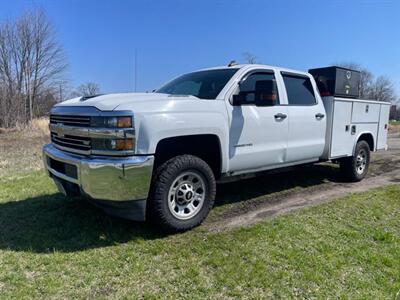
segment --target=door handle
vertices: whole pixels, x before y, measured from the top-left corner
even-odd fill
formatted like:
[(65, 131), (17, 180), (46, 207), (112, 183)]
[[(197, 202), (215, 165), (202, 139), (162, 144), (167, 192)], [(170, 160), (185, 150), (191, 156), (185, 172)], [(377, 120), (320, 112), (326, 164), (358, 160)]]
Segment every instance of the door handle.
[(319, 113), (314, 116), (319, 120), (325, 117), (325, 115), (321, 113)]
[(288, 115), (281, 113), (277, 113), (279, 114), (274, 115), (275, 119), (278, 120), (282, 120), (288, 117), (286, 116)]

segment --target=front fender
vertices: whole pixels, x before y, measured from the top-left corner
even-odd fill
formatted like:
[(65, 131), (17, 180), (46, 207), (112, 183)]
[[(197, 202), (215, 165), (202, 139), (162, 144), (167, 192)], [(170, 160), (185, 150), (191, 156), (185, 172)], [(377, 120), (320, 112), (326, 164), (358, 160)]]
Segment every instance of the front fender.
[(221, 150), (222, 168), (222, 172), (227, 171), (228, 153), (228, 121), (225, 115), (217, 112), (186, 112), (184, 113), (161, 113), (141, 114), (135, 115), (135, 119), (137, 132), (137, 143), (136, 150), (137, 154), (154, 154), (158, 143), (164, 139), (174, 137), (205, 134), (211, 134), (217, 136), (220, 142)]

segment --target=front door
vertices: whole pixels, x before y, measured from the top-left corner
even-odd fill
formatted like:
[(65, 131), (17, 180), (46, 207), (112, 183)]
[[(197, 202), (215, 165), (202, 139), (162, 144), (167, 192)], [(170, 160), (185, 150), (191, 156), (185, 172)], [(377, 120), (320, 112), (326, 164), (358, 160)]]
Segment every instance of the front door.
[(274, 72), (272, 71), (254, 71), (245, 75), (236, 94), (241, 95), (240, 105), (228, 106), (230, 113), (229, 164), (230, 171), (238, 172), (248, 170), (253, 170), (262, 169), (283, 163), (285, 159), (287, 143), (288, 129), (288, 106), (279, 106), (280, 99)]

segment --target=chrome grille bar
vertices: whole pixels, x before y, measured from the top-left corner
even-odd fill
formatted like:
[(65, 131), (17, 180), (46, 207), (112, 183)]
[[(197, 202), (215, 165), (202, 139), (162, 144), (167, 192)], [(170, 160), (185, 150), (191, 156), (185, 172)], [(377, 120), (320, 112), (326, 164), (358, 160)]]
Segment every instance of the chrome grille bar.
[(135, 134), (134, 129), (122, 129), (100, 128), (82, 128), (71, 126), (62, 126), (61, 128), (56, 124), (50, 124), (49, 127), (51, 132), (57, 133), (61, 130), (64, 135), (78, 136), (79, 137), (102, 138), (134, 138)]
[(81, 116), (61, 115), (51, 115), (50, 118), (50, 124), (60, 124), (73, 126), (88, 127), (90, 126), (91, 118), (90, 116)]
[(51, 133), (51, 140), (55, 145), (69, 148), (73, 151), (76, 150), (88, 152), (86, 153), (89, 154), (91, 149), (91, 141), (89, 138), (83, 139), (79, 137), (77, 138), (72, 136), (72, 137), (59, 136), (55, 133)]

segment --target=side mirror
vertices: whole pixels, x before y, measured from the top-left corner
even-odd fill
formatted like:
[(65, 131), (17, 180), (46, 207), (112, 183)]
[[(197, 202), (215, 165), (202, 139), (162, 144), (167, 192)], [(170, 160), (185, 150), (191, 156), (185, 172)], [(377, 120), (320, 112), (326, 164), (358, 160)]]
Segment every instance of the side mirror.
[(257, 100), (256, 98), (255, 104), (256, 106), (265, 107), (275, 106), (276, 105), (276, 101), (271, 99), (264, 99), (262, 100), (258, 98)]
[(241, 106), (243, 102), (243, 94), (242, 96), (239, 92), (239, 94), (235, 95), (232, 96), (232, 105), (235, 106)]
[(255, 89), (256, 89), (255, 94), (255, 105), (258, 106), (275, 106), (277, 103), (277, 98), (278, 100), (275, 82), (272, 80), (260, 80), (256, 82)]

